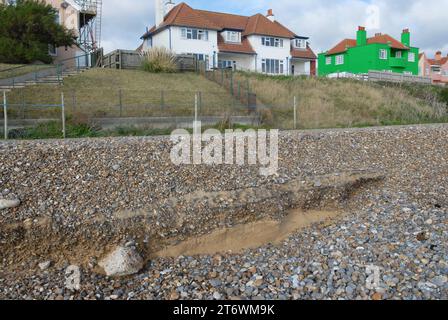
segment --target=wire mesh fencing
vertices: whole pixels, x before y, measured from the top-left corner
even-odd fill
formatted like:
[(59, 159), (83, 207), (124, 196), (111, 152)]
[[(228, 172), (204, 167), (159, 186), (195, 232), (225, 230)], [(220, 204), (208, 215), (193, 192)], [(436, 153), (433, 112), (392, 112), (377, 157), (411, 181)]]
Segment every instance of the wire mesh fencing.
[(258, 113), (231, 95), (225, 92), (203, 92), (167, 90), (137, 90), (121, 89), (99, 90), (93, 89), (69, 90), (58, 87), (50, 87), (46, 90), (34, 90), (32, 86), (21, 90), (15, 90), (5, 94), (5, 110), (0, 117), (0, 121), (4, 126), (6, 113), (9, 128), (18, 128), (34, 126), (40, 123), (55, 121), (62, 123), (66, 120), (80, 119), (94, 123), (99, 127), (104, 126), (111, 127), (141, 125), (149, 126), (153, 125), (176, 128), (183, 125), (188, 127), (195, 117), (210, 124), (225, 122), (241, 122), (245, 124), (258, 125)]

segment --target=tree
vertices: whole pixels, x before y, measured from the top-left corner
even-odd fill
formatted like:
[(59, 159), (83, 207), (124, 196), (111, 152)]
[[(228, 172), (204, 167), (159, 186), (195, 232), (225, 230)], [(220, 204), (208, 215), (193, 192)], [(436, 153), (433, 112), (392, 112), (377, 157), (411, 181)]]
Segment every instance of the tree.
[(29, 63), (37, 61), (48, 63), (52, 63), (52, 58), (49, 54), (49, 44), (54, 45), (57, 47), (74, 45), (76, 40), (74, 33), (58, 23), (58, 12), (50, 5), (45, 4), (43, 1), (27, 0), (17, 0), (15, 4), (9, 5), (0, 4), (0, 63)]

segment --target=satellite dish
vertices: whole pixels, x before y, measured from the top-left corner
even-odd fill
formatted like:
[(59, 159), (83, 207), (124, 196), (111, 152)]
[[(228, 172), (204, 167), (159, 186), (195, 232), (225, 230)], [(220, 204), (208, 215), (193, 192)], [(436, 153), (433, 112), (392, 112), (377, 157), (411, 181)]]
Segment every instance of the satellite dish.
[(69, 5), (68, 3), (64, 1), (64, 2), (61, 3), (61, 7), (64, 9), (67, 9)]

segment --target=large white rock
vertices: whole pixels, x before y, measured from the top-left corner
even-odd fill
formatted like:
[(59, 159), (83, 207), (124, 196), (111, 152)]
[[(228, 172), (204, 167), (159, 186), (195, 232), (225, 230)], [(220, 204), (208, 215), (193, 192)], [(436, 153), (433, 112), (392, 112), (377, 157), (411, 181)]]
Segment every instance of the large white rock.
[(5, 199), (0, 199), (0, 210), (11, 208), (14, 208), (19, 206), (20, 204), (20, 200), (16, 199), (11, 200)]
[(110, 253), (99, 262), (99, 266), (103, 268), (105, 272), (108, 276), (126, 276), (134, 274), (139, 272), (143, 267), (144, 262), (141, 256), (137, 252), (133, 247), (127, 247), (119, 246)]

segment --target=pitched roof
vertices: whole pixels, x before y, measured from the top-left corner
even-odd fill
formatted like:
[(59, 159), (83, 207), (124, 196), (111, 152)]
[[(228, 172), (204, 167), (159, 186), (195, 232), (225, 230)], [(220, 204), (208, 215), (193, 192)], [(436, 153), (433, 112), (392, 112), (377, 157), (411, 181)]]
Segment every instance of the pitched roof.
[(357, 42), (355, 41), (357, 40), (349, 39), (344, 39), (334, 47), (327, 52), (327, 55), (330, 55), (340, 53), (347, 51), (347, 49), (351, 47), (355, 47)]
[(164, 29), (169, 26), (179, 26), (201, 28), (221, 31), (227, 29), (241, 30), (243, 36), (254, 35), (261, 35), (274, 36), (288, 38), (293, 38), (297, 37), (294, 33), (277, 21), (273, 22), (260, 13), (250, 17), (245, 16), (194, 9), (182, 2), (174, 7), (164, 18), (164, 20), (160, 26), (152, 28), (141, 37), (144, 38), (156, 33)]
[(296, 36), (295, 34), (278, 22), (276, 21), (273, 22), (263, 15), (257, 13), (256, 15), (249, 17), (247, 25), (243, 34), (244, 36), (251, 35), (262, 35), (275, 36), (287, 38), (295, 38)]
[(291, 55), (293, 58), (310, 59), (317, 59), (317, 57), (313, 51), (308, 45), (306, 49), (303, 49), (291, 48)]
[(218, 47), (220, 52), (244, 53), (247, 54), (255, 54), (256, 52), (254, 51), (247, 38), (242, 38), (242, 39), (241, 43), (231, 43), (225, 42), (222, 36), (218, 34)]
[(432, 65), (443, 65), (447, 63), (448, 63), (448, 57), (444, 57), (439, 60), (433, 59), (427, 59), (428, 63), (430, 63)]
[[(367, 39), (367, 44), (387, 44), (391, 47), (397, 49), (406, 50), (410, 49), (397, 40), (390, 36), (386, 34), (380, 34), (373, 37)], [(356, 39), (345, 39), (339, 43), (334, 47), (327, 52), (327, 55), (331, 55), (345, 52), (349, 48), (356, 47), (357, 43)]]

